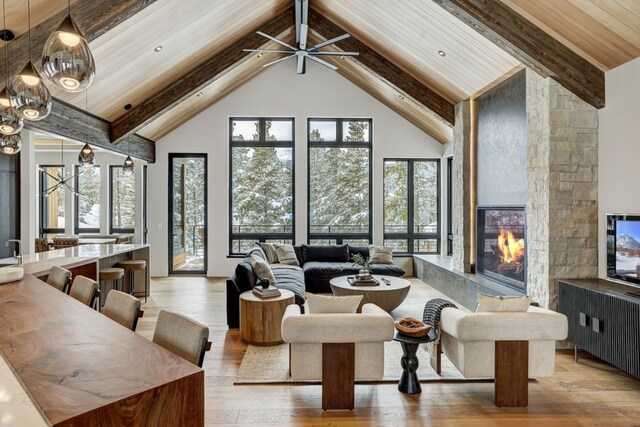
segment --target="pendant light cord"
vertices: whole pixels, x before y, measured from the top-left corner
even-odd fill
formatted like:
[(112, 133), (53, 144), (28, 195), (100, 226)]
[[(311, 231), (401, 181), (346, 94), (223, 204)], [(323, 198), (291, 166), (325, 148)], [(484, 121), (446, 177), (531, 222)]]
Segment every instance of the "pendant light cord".
[(31, 25), (30, 6), (30, 0), (28, 0), (28, 32), (29, 30), (28, 39), (28, 46), (29, 48), (28, 53), (28, 58), (30, 63), (31, 61)]
[[(8, 92), (9, 79), (8, 58), (8, 48), (9, 42), (5, 40), (5, 87)], [(6, 0), (3, 0), (3, 28), (7, 28), (6, 23)]]

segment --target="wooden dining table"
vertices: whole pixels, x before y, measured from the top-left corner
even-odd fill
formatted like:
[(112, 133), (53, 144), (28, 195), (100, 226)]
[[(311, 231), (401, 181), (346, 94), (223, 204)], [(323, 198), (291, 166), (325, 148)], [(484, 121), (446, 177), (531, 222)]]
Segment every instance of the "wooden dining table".
[(190, 363), (117, 323), (30, 275), (26, 275), (22, 280), (0, 285), (0, 349), (2, 359), (42, 417), (46, 424), (54, 426), (116, 425), (139, 426), (204, 426), (204, 370)]

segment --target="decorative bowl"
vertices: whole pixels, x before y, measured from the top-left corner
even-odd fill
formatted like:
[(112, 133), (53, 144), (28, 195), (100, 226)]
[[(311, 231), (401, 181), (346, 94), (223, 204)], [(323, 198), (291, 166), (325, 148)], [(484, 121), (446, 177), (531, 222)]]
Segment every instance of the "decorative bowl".
[(421, 337), (425, 336), (429, 333), (433, 326), (428, 325), (421, 321), (412, 317), (405, 317), (393, 322), (396, 329), (400, 334), (412, 337)]

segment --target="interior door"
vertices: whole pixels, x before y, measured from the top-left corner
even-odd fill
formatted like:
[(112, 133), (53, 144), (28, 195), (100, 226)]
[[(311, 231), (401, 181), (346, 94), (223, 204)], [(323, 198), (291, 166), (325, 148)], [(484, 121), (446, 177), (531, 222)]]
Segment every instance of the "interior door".
[(172, 265), (172, 270), (177, 270), (186, 263), (185, 234), (185, 199), (184, 195), (185, 181), (185, 165), (178, 159), (174, 159), (172, 175), (173, 177), (173, 209), (172, 218), (173, 218), (171, 231), (172, 233), (172, 254), (173, 258)]

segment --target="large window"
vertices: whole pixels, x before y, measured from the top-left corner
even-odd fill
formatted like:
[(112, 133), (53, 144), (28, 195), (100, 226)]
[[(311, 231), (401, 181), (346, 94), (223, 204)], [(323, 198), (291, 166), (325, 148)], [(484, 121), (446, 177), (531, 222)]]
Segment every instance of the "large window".
[(384, 245), (393, 247), (395, 252), (402, 253), (439, 253), (440, 237), (440, 198), (439, 194), (440, 182), (440, 165), (439, 160), (398, 159), (385, 159), (384, 165)]
[(308, 119), (308, 141), (309, 153), (308, 162), (309, 182), (308, 237), (310, 244), (338, 244), (349, 243), (355, 245), (368, 245), (371, 241), (371, 173), (372, 123), (370, 119)]
[(76, 191), (75, 200), (76, 198), (75, 209), (75, 232), (78, 233), (100, 232), (100, 166), (86, 167), (76, 166), (76, 176), (75, 181)]
[(56, 234), (65, 234), (65, 185), (57, 185), (60, 181), (66, 178), (64, 172), (64, 166), (60, 165), (42, 165), (39, 170), (40, 178), (40, 237), (51, 237)]
[(230, 254), (245, 254), (255, 241), (292, 244), (294, 240), (294, 118), (231, 118), (230, 123), (230, 236)]
[(447, 255), (453, 255), (453, 232), (452, 213), (453, 191), (453, 157), (449, 157), (447, 160)]
[(135, 175), (124, 175), (122, 166), (110, 166), (110, 233), (134, 233), (135, 229)]

